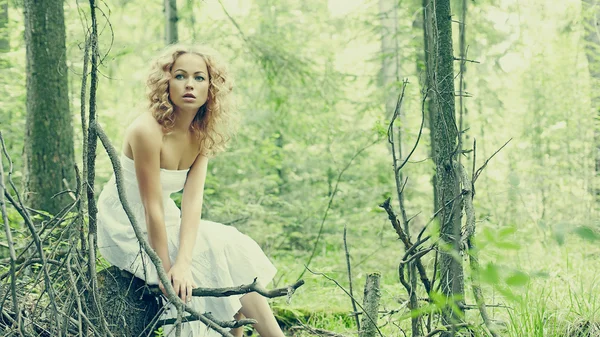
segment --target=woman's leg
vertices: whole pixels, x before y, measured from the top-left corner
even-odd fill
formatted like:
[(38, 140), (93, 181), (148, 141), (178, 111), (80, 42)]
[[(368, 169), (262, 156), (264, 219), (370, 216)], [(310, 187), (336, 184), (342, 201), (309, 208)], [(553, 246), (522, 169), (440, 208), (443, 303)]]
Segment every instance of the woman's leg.
[[(244, 328), (242, 327), (238, 327), (240, 328), (231, 329), (230, 332), (234, 337), (242, 337), (243, 335)], [(234, 315), (234, 319), (237, 321), (238, 321), (244, 318), (244, 315), (240, 312), (239, 312)]]
[(240, 299), (242, 306), (240, 312), (245, 316), (256, 320), (257, 322), (254, 326), (261, 337), (285, 337), (275, 318), (265, 297), (255, 292), (254, 292), (243, 295)]

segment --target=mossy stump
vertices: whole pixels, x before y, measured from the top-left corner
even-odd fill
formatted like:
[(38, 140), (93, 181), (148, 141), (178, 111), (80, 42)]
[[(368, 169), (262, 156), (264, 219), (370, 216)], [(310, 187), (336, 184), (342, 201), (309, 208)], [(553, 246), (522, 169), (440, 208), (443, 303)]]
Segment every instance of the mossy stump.
[[(104, 317), (110, 330), (115, 337), (120, 336), (153, 336), (153, 332), (156, 328), (156, 322), (159, 315), (159, 311), (162, 306), (159, 302), (159, 298), (145, 290), (147, 287), (144, 281), (134, 276), (129, 272), (121, 270), (114, 265), (98, 273), (98, 299)], [(94, 320), (98, 328), (100, 327), (98, 320)]]

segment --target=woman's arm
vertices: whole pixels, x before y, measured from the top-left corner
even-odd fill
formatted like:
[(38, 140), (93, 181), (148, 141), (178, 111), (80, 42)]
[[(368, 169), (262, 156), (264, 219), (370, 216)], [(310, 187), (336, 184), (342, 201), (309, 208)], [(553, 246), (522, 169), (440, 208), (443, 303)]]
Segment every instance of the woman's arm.
[(188, 174), (183, 193), (181, 206), (182, 212), (180, 234), (180, 240), (179, 249), (175, 263), (183, 263), (189, 265), (191, 262), (193, 249), (196, 242), (198, 227), (200, 223), (203, 200), (203, 193), (207, 173), (208, 159), (205, 155), (199, 154), (192, 165)]
[(129, 142), (132, 151), (139, 188), (140, 195), (145, 211), (145, 218), (147, 226), (149, 242), (151, 246), (156, 252), (162, 261), (164, 269), (168, 272), (171, 267), (171, 262), (169, 257), (167, 236), (166, 229), (164, 222), (164, 213), (162, 197), (162, 188), (160, 182), (160, 151), (162, 143), (162, 132), (158, 126), (151, 126), (146, 123), (138, 122), (133, 125), (130, 133)]
[(179, 248), (176, 259), (169, 273), (174, 288), (182, 300), (190, 300), (192, 296), (192, 290), (196, 287), (191, 272), (191, 265), (194, 246), (196, 242), (198, 229), (200, 222), (203, 199), (203, 191), (207, 170), (208, 158), (201, 154), (198, 155), (188, 173), (184, 189), (181, 208), (182, 212), (180, 229)]

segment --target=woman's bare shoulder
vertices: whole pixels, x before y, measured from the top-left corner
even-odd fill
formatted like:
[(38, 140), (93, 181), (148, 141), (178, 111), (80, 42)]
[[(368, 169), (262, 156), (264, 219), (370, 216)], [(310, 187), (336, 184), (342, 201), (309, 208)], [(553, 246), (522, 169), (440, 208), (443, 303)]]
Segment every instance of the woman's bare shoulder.
[(159, 144), (162, 142), (163, 132), (163, 128), (149, 112), (140, 115), (126, 128), (123, 147), (125, 154), (131, 157), (131, 142), (141, 142), (151, 144)]

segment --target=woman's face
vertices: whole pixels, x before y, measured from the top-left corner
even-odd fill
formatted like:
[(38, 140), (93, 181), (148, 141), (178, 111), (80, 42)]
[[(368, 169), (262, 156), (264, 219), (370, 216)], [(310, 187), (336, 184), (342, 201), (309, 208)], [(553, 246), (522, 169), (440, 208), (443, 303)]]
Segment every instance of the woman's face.
[(193, 111), (197, 112), (200, 107), (206, 103), (208, 95), (209, 83), (209, 78), (207, 66), (203, 58), (197, 54), (189, 53), (179, 55), (172, 67), (171, 73), (171, 77), (169, 81), (169, 96), (176, 110)]

